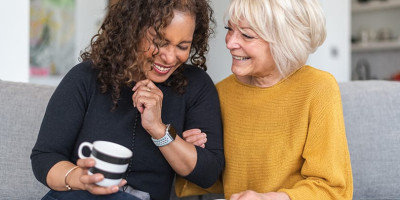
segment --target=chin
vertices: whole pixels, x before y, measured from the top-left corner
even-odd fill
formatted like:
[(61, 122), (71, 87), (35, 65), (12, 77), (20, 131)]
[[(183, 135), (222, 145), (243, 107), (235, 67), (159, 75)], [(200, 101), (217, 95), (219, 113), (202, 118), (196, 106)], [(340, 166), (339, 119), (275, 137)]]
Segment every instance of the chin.
[(231, 71), (233, 74), (240, 76), (244, 76), (241, 72), (241, 70), (236, 67), (232, 66)]
[(161, 83), (166, 81), (170, 76), (171, 75), (164, 75), (163, 77), (151, 75), (147, 77), (148, 79), (155, 83)]

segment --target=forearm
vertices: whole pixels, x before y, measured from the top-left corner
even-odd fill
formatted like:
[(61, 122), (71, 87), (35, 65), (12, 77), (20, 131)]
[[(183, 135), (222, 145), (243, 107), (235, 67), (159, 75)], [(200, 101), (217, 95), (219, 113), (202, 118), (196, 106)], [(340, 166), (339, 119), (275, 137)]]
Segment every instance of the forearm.
[(193, 144), (188, 143), (178, 136), (176, 136), (175, 140), (169, 144), (165, 146), (159, 148), (162, 153), (170, 165), (174, 170), (176, 173), (182, 176), (186, 176), (192, 172), (196, 165), (197, 159), (197, 153), (195, 148)]
[(53, 166), (48, 173), (46, 180), (49, 187), (54, 190), (60, 191), (64, 191), (68, 190), (66, 186), (66, 182), (72, 189), (81, 189), (83, 188), (83, 184), (79, 181), (79, 174), (83, 173), (81, 168), (77, 168), (72, 171), (68, 174), (67, 178), (65, 180), (65, 176), (69, 170), (70, 170), (76, 166), (72, 163), (68, 161), (60, 161)]

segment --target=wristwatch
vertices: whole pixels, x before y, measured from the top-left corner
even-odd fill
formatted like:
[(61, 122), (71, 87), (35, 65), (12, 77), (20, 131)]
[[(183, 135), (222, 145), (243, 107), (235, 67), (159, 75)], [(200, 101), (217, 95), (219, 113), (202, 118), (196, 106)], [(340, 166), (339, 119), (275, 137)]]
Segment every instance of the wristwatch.
[(154, 143), (157, 147), (161, 147), (167, 145), (173, 141), (175, 140), (176, 136), (176, 131), (172, 125), (171, 124), (167, 124), (166, 127), (165, 134), (162, 138), (158, 139), (151, 138)]

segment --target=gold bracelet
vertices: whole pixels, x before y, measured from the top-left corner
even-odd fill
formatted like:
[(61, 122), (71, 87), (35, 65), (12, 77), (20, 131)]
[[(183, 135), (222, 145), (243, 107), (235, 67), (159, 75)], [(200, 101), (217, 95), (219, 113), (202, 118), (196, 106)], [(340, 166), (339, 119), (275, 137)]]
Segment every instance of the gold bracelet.
[(80, 166), (75, 166), (72, 168), (66, 173), (64, 178), (65, 186), (66, 187), (68, 191), (72, 189), (70, 186), (70, 185), (67, 184), (67, 178), (70, 173), (74, 170), (78, 168)]

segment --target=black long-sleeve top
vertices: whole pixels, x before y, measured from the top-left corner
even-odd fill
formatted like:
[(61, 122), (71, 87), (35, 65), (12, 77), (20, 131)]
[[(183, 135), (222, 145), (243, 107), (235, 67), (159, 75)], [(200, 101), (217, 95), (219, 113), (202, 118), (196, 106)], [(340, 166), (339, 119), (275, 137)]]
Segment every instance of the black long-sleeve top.
[[(71, 69), (63, 79), (50, 99), (39, 133), (37, 141), (32, 151), (31, 158), (33, 171), (37, 179), (47, 186), (46, 177), (51, 167), (61, 161), (69, 161), (76, 163), (78, 158), (77, 149), (81, 143), (85, 141), (92, 142), (98, 140), (111, 141), (125, 146), (133, 151), (132, 167), (127, 180), (129, 185), (136, 189), (150, 193), (152, 199), (169, 199), (172, 184), (175, 173), (161, 153), (151, 140), (151, 136), (142, 128), (139, 114), (134, 138), (133, 134), (135, 117), (140, 113), (133, 106), (131, 97), (133, 93), (130, 88), (122, 88), (117, 110), (112, 111), (113, 104), (110, 93), (101, 93), (97, 79), (97, 71), (91, 67), (91, 62), (83, 62)], [(197, 147), (197, 161), (194, 170), (185, 178), (203, 187), (209, 187), (217, 180), (224, 166), (222, 131), (219, 102), (217, 92), (211, 79), (204, 71), (196, 67), (188, 65), (183, 65), (188, 84), (184, 94), (178, 94), (171, 88), (163, 84), (156, 84), (164, 94), (162, 109), (162, 121), (173, 125), (180, 137), (185, 129), (199, 128), (206, 133), (208, 139), (205, 149)], [(135, 144), (132, 150), (133, 139)]]

